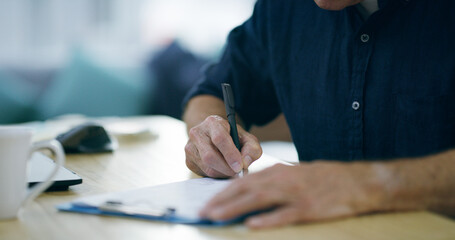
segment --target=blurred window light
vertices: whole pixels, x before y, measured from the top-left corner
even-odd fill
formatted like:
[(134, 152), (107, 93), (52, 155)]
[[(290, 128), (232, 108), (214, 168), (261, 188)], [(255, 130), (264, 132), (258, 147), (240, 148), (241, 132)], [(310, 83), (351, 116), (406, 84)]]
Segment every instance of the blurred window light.
[(178, 39), (184, 46), (197, 53), (205, 55), (210, 55), (220, 49), (226, 39), (228, 32), (236, 26), (239, 25), (251, 15), (253, 6), (255, 1), (249, 0), (166, 0), (152, 0), (147, 2), (142, 10), (144, 41), (149, 44), (154, 45), (167, 44), (167, 40)]
[(63, 0), (1, 0), (0, 5), (0, 65), (53, 68), (58, 67), (66, 62), (74, 48), (84, 48), (106, 60), (121, 59), (124, 64), (126, 58), (133, 62), (141, 62), (153, 51), (176, 39), (193, 52), (208, 56), (215, 54), (223, 45), (229, 30), (240, 24), (250, 16), (255, 0), (79, 0), (75, 1)]

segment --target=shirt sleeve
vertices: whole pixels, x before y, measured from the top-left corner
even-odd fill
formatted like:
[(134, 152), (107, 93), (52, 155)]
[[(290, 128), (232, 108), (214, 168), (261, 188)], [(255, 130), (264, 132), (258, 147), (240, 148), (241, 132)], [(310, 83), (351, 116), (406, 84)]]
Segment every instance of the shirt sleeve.
[(269, 62), (267, 50), (267, 14), (268, 10), (265, 1), (257, 1), (253, 14), (246, 22), (232, 30), (229, 35), (227, 45), (219, 62), (206, 68), (203, 78), (190, 90), (184, 100), (184, 105), (193, 97), (204, 94), (208, 94), (223, 99), (221, 85), (221, 83), (229, 83), (232, 87), (234, 95), (236, 111), (248, 129), (253, 125), (263, 125), (274, 119), (281, 112), (269, 72)]

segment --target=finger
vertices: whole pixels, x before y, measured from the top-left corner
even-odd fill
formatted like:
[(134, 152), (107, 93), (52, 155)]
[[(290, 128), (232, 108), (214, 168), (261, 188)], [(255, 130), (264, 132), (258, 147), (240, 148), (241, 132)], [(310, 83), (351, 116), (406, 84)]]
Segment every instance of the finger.
[(211, 209), (216, 206), (221, 204), (226, 201), (229, 201), (229, 199), (238, 197), (248, 191), (247, 188), (246, 184), (252, 184), (250, 181), (249, 183), (244, 181), (245, 178), (240, 178), (236, 179), (225, 188), (225, 189), (218, 193), (206, 204), (205, 209)]
[[(199, 168), (209, 176), (214, 177), (221, 177), (216, 174), (217, 172), (222, 173), (223, 176), (234, 176), (235, 173), (226, 162), (224, 158), (216, 147), (212, 143), (208, 134), (199, 128), (192, 128), (189, 133), (190, 140), (197, 150), (197, 154), (192, 160)], [(211, 171), (216, 170), (213, 172)]]
[(190, 141), (189, 140), (185, 147), (186, 163), (187, 167), (192, 171), (198, 175), (202, 176), (206, 176), (206, 174), (194, 163), (195, 159), (199, 157), (199, 153), (198, 153), (196, 148), (192, 142)]
[(230, 177), (214, 169), (208, 170), (211, 167), (207, 167), (205, 172), (194, 162), (198, 161), (195, 159), (200, 159), (199, 154), (197, 149), (192, 142), (189, 141), (185, 147), (186, 159), (186, 164), (189, 169), (195, 173), (201, 176), (206, 176), (216, 178), (225, 178)]
[(284, 200), (280, 197), (281, 195), (276, 191), (266, 191), (262, 190), (256, 190), (233, 196), (229, 196), (228, 198), (224, 198), (222, 202), (218, 202), (212, 205), (210, 205), (201, 212), (201, 214), (211, 219), (216, 220), (222, 220), (231, 219), (238, 216), (254, 211), (271, 207), (282, 204)]
[(186, 164), (186, 165), (191, 171), (200, 176), (207, 176), (205, 172), (204, 172), (195, 164), (190, 160), (187, 157)]
[(266, 193), (256, 192), (254, 193), (250, 193), (240, 197), (236, 198), (231, 201), (227, 202), (220, 206), (216, 206), (212, 209), (206, 212), (207, 217), (214, 220), (225, 220), (244, 215), (251, 212), (276, 206), (282, 202), (279, 197)]
[[(222, 173), (225, 176), (233, 176), (236, 174), (227, 163), (222, 155), (219, 151), (214, 145), (211, 144), (207, 145), (201, 145), (197, 146), (199, 152), (201, 165), (198, 166), (205, 172), (210, 175), (216, 174), (216, 172)], [(213, 170), (217, 171), (211, 174), (209, 174)]]
[(211, 126), (209, 135), (213, 144), (220, 152), (228, 164), (235, 173), (240, 172), (243, 167), (243, 165), (240, 152), (236, 147), (230, 134), (230, 129), (229, 125), (226, 120), (217, 118), (216, 119), (208, 122), (213, 126)]
[(205, 176), (213, 178), (229, 178), (230, 176), (224, 174), (214, 169), (212, 169), (204, 171), (191, 161), (189, 161), (187, 160), (186, 164), (190, 170), (200, 176)]
[(222, 191), (217, 194), (206, 204), (206, 208), (212, 208), (218, 205), (222, 205), (225, 202), (231, 201), (232, 198), (236, 198), (258, 189), (266, 189), (271, 186), (267, 181), (267, 176), (270, 175), (270, 171), (266, 169), (266, 170), (259, 172), (247, 175), (241, 178), (237, 178)]
[(283, 226), (295, 223), (299, 221), (298, 210), (294, 207), (282, 207), (270, 212), (261, 214), (251, 217), (246, 220), (246, 225), (250, 228), (258, 229), (263, 228), (267, 228)]
[(239, 133), (240, 133), (239, 137), (240, 143), (242, 147), (241, 152), (242, 159), (244, 166), (244, 168), (247, 168), (253, 162), (258, 159), (259, 159), (262, 154), (262, 149), (260, 145), (259, 140), (253, 135), (247, 132), (241, 128), (239, 128)]

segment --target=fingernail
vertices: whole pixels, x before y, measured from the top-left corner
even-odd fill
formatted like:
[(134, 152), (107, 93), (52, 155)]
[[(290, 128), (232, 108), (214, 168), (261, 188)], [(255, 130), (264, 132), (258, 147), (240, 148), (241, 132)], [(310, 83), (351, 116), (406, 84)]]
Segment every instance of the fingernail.
[(239, 162), (236, 162), (232, 163), (231, 167), (233, 171), (237, 173), (241, 171), (242, 169), (242, 167), (240, 163)]
[(248, 166), (253, 162), (252, 158), (248, 155), (246, 156), (245, 156), (243, 160), (244, 164), (244, 166)]

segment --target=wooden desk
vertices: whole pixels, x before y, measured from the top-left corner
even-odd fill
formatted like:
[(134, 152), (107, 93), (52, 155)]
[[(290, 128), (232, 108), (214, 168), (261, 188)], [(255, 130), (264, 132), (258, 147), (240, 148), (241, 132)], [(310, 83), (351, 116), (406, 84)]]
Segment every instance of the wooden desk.
[[(242, 225), (237, 225), (219, 228), (183, 225), (158, 222), (58, 212), (54, 206), (71, 200), (77, 197), (112, 191), (116, 191), (189, 179), (195, 177), (185, 166), (183, 149), (186, 142), (185, 126), (182, 122), (166, 117), (144, 117), (125, 120), (139, 122), (147, 125), (159, 136), (153, 139), (120, 141), (120, 147), (114, 154), (84, 155), (68, 155), (66, 166), (79, 174), (84, 180), (83, 184), (71, 187), (69, 192), (45, 193), (21, 212), (17, 220), (0, 221), (0, 239), (74, 239), (78, 240), (99, 239), (252, 239), (398, 239), (455, 239), (455, 222), (444, 217), (428, 212), (419, 212), (380, 214), (324, 223), (307, 224), (263, 231), (250, 231)], [(55, 132), (62, 123), (50, 123)]]

